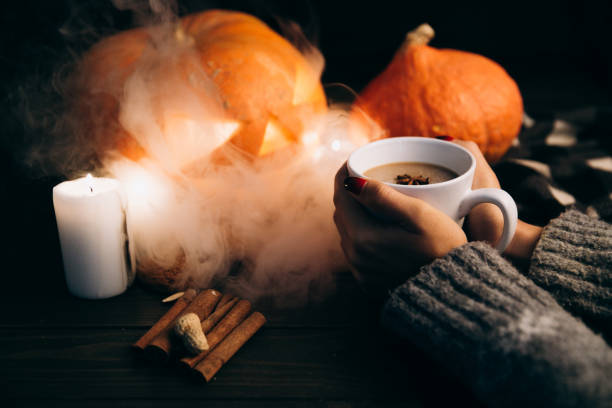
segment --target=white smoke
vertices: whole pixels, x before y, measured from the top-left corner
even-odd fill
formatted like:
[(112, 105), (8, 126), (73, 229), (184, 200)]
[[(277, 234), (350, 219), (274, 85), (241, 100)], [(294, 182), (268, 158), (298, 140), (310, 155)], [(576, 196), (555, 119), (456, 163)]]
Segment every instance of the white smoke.
[[(223, 166), (205, 166), (202, 173), (187, 176), (169, 171), (165, 161), (144, 159), (137, 163), (126, 159), (108, 160), (107, 169), (125, 185), (128, 195), (130, 232), (136, 246), (136, 258), (152, 261), (161, 268), (172, 268), (181, 261), (182, 279), (204, 288), (223, 280), (246, 297), (271, 296), (285, 303), (289, 301), (302, 303), (312, 296), (321, 296), (332, 287), (334, 272), (346, 266), (333, 221), (333, 176), (353, 148), (366, 141), (350, 131), (350, 117), (345, 111), (332, 111), (318, 118), (304, 134), (302, 144), (295, 149), (266, 158), (255, 164), (238, 160)], [(237, 261), (241, 266), (235, 276), (227, 277)], [(122, 111), (122, 117), (131, 114)]]
[[(201, 62), (193, 44), (176, 32), (172, 17), (159, 17), (157, 28), (149, 31), (153, 40), (142, 53), (121, 89), (114, 89), (113, 93), (118, 100), (118, 118), (120, 126), (134, 138), (146, 153), (143, 159), (133, 161), (114, 151), (107, 151), (102, 159), (103, 170), (122, 182), (127, 195), (129, 233), (137, 264), (143, 271), (181, 271), (172, 283), (173, 288), (188, 286), (206, 287), (223, 285), (237, 294), (252, 299), (269, 296), (284, 305), (301, 304), (314, 297), (322, 297), (333, 288), (334, 272), (346, 267), (333, 219), (333, 176), (351, 151), (368, 140), (366, 133), (355, 124), (348, 109), (330, 107), (326, 113), (312, 115), (294, 144), (263, 157), (248, 158), (224, 144), (239, 124), (227, 117), (213, 81), (200, 66)], [(310, 58), (314, 70), (319, 76), (324, 66), (322, 56), (314, 47), (302, 47)], [(156, 1), (151, 8), (171, 16), (173, 8)], [(97, 131), (107, 123), (102, 119), (92, 131), (92, 139), (99, 139), (106, 133)], [(123, 7), (141, 7), (141, 1), (114, 0)], [(224, 161), (220, 164), (213, 153), (224, 145)]]

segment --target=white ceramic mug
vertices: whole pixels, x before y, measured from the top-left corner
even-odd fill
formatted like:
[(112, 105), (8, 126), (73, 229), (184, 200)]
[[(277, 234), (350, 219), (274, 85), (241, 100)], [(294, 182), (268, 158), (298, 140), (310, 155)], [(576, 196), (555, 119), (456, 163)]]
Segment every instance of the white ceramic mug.
[(398, 162), (417, 162), (434, 164), (445, 167), (455, 172), (458, 176), (450, 180), (439, 183), (424, 185), (405, 185), (386, 183), (402, 193), (423, 200), (427, 202), (460, 223), (473, 207), (481, 203), (491, 203), (497, 205), (503, 213), (504, 223), (503, 234), (495, 247), (501, 252), (508, 246), (515, 232), (517, 223), (517, 207), (511, 196), (503, 190), (491, 188), (471, 190), (476, 164), (476, 160), (470, 152), (459, 145), (436, 139), (420, 137), (394, 137), (376, 141), (365, 145), (355, 150), (349, 157), (347, 164), (349, 175), (354, 177), (367, 178), (364, 173), (371, 168), (386, 164)]

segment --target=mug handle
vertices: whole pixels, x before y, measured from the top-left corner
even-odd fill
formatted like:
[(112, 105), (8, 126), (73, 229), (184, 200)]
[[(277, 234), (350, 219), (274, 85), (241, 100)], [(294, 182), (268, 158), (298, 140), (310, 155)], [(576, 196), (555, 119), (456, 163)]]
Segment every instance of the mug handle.
[(500, 253), (504, 251), (511, 241), (514, 235), (516, 229), (518, 216), (516, 204), (510, 195), (506, 191), (493, 188), (484, 188), (482, 189), (470, 190), (464, 197), (459, 206), (458, 212), (459, 218), (466, 216), (472, 208), (478, 204), (485, 203), (490, 203), (499, 207), (502, 212), (504, 220), (504, 226), (501, 238), (495, 247)]

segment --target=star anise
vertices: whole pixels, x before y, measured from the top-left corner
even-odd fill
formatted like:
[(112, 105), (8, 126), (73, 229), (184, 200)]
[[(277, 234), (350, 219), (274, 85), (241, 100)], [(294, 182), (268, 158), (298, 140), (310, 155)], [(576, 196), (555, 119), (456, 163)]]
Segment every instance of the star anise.
[(400, 175), (396, 176), (395, 182), (396, 184), (407, 185), (426, 185), (430, 183), (429, 181), (429, 177), (425, 177), (421, 175), (414, 177), (410, 175), (406, 174), (402, 175)]

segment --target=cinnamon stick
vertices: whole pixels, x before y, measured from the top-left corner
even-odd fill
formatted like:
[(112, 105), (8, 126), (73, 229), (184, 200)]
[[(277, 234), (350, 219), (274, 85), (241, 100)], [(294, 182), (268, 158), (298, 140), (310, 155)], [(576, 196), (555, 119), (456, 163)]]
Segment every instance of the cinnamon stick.
[(221, 307), (217, 306), (216, 310), (211, 314), (203, 321), (201, 323), (202, 331), (206, 334), (210, 332), (217, 324), (234, 306), (238, 302), (238, 298), (235, 297)]
[(254, 312), (228, 335), (220, 344), (201, 361), (195, 367), (196, 373), (198, 373), (204, 378), (206, 382), (209, 382), (219, 370), (263, 325), (266, 321), (265, 317), (260, 312)]
[(172, 343), (172, 329), (174, 324), (179, 317), (188, 313), (195, 313), (201, 321), (208, 317), (221, 297), (221, 293), (215, 290), (210, 289), (204, 291), (197, 295), (189, 305), (182, 310), (176, 318), (153, 339), (145, 348), (145, 352), (150, 359), (161, 361), (166, 361), (171, 351)]
[(223, 306), (227, 303), (237, 298), (235, 296), (225, 293), (227, 294), (224, 294), (218, 303), (215, 310), (217, 310)]
[(209, 349), (202, 352), (195, 356), (189, 357), (185, 357), (180, 360), (180, 364), (187, 368), (191, 368), (193, 367), (204, 358), (231, 332), (247, 317), (251, 310), (251, 303), (247, 300), (240, 300), (218, 324), (214, 328), (206, 337), (209, 347)]
[(176, 301), (171, 308), (167, 310), (165, 314), (136, 342), (131, 346), (135, 349), (141, 351), (175, 319), (188, 305), (192, 301), (196, 294), (195, 289), (190, 289), (185, 292), (183, 296)]

